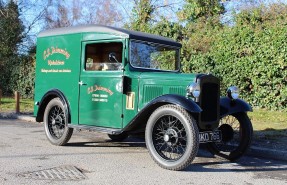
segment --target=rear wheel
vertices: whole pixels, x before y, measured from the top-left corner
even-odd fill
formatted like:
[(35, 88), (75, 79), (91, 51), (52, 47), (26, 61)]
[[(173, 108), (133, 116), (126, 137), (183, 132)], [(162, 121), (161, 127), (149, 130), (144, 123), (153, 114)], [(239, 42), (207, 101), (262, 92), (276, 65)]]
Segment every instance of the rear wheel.
[(207, 147), (211, 153), (220, 156), (229, 160), (233, 161), (239, 158), (245, 153), (249, 146), (251, 142), (252, 138), (253, 130), (251, 122), (246, 113), (236, 113), (222, 118), (220, 121), (219, 128), (217, 129), (221, 130), (222, 134), (222, 141), (217, 143), (208, 143)]
[(48, 139), (53, 145), (57, 145), (61, 146), (66, 144), (72, 136), (73, 130), (72, 128), (68, 128), (67, 125), (67, 117), (66, 112), (64, 106), (62, 102), (59, 98), (53, 98), (48, 104), (45, 110), (44, 116), (44, 120), (45, 132)]
[(147, 123), (145, 134), (146, 145), (149, 152), (151, 156), (156, 163), (163, 168), (171, 170), (181, 170), (187, 167), (193, 160), (197, 154), (198, 150), (199, 142), (198, 135), (199, 137), (198, 129), (195, 121), (188, 112), (187, 112), (182, 108), (178, 106), (172, 105), (164, 105), (155, 110), (150, 117)]

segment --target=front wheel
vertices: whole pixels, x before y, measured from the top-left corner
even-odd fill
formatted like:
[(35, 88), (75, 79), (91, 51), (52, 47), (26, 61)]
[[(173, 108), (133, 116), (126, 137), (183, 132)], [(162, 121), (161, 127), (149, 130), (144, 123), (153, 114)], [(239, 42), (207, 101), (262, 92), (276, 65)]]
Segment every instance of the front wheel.
[(67, 117), (66, 113), (65, 108), (62, 102), (59, 98), (53, 98), (48, 104), (45, 110), (44, 116), (44, 120), (45, 132), (48, 139), (53, 145), (57, 145), (60, 146), (64, 145), (68, 142), (72, 135), (73, 131), (73, 129), (67, 127)]
[(239, 159), (246, 151), (248, 148), (250, 144), (252, 139), (253, 131), (252, 125), (250, 120), (246, 113), (236, 113), (222, 118), (220, 121), (219, 128), (217, 129), (221, 130), (222, 134), (222, 141), (217, 143), (208, 143), (207, 147), (209, 151), (213, 154), (217, 155), (232, 161)]
[(199, 135), (197, 126), (195, 121), (189, 113), (182, 108), (178, 106), (174, 105), (164, 105), (155, 110), (150, 117), (147, 123), (145, 134), (146, 145), (149, 152), (151, 156), (156, 163), (163, 168), (171, 170), (181, 170), (187, 167), (193, 160), (197, 154), (199, 145)]

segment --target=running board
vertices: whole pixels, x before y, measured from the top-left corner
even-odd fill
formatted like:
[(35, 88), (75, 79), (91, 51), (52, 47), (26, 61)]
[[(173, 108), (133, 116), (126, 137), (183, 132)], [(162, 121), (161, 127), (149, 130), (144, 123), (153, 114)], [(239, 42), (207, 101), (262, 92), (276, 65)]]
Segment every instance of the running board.
[(109, 134), (116, 135), (117, 135), (123, 132), (123, 130), (121, 129), (108, 128), (102, 127), (91, 126), (83, 125), (76, 125), (68, 124), (68, 127), (71, 128), (83, 130), (94, 131), (96, 131)]

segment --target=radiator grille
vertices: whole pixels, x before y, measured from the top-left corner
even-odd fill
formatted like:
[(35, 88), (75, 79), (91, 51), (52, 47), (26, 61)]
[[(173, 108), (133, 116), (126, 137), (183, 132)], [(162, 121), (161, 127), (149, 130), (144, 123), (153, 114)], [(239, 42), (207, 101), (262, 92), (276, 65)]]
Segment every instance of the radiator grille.
[(214, 121), (218, 119), (218, 105), (219, 89), (219, 85), (214, 83), (204, 83), (203, 85), (202, 83), (202, 88), (201, 92), (202, 92), (201, 102), (201, 106), (203, 110), (203, 111), (201, 114), (201, 120), (204, 122), (210, 122)]
[(214, 128), (218, 126), (219, 118), (219, 114), (220, 104), (219, 106), (220, 100), (220, 83), (219, 79), (212, 75), (203, 75), (199, 77), (198, 77), (197, 81), (200, 83), (201, 89), (201, 94), (199, 100), (199, 104), (202, 109), (202, 111), (200, 114), (199, 120), (200, 124), (200, 128), (205, 129), (209, 129)]

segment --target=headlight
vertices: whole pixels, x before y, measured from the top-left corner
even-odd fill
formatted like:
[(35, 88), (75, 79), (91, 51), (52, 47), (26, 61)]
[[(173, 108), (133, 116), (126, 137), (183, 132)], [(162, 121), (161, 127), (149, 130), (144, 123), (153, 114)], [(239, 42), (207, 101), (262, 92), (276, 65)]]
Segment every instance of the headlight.
[(236, 87), (236, 86), (232, 86), (228, 88), (227, 92), (227, 96), (232, 99), (238, 99), (239, 97), (239, 88)]
[(193, 96), (191, 97), (198, 98), (200, 95), (200, 85), (198, 83), (194, 82), (193, 82), (188, 85), (186, 91), (187, 89), (187, 95), (188, 97)]

